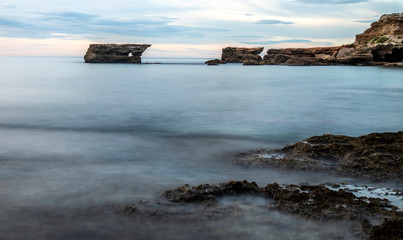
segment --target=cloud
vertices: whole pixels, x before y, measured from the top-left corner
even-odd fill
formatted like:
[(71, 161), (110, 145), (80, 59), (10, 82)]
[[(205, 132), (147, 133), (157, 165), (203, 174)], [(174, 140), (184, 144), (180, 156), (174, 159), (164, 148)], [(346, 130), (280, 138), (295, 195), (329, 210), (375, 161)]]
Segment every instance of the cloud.
[(0, 17), (0, 26), (12, 28), (21, 28), (25, 27), (30, 26), (30, 25), (20, 21), (11, 19), (9, 18), (4, 18)]
[(304, 3), (313, 4), (354, 4), (363, 2), (367, 2), (370, 0), (296, 0), (296, 1)]
[(295, 24), (292, 22), (285, 21), (275, 20), (260, 20), (257, 22), (254, 23), (257, 24)]
[(72, 21), (78, 21), (76, 20), (84, 21), (96, 18), (97, 17), (96, 15), (84, 12), (77, 11), (66, 9), (60, 9), (62, 10), (57, 10), (50, 12), (40, 12), (37, 14), (41, 15), (41, 19), (44, 20), (53, 20)]
[(308, 43), (312, 42), (311, 40), (303, 39), (289, 39), (285, 40), (273, 40), (257, 41), (247, 42), (243, 42), (241, 43), (256, 45), (260, 45), (258, 44), (265, 45), (271, 44), (288, 43)]
[[(35, 12), (34, 17), (22, 19), (18, 21), (6, 18), (0, 18), (0, 27), (6, 28), (1, 35), (4, 37), (17, 37), (44, 38), (54, 37), (57, 32), (60, 38), (64, 36), (70, 36), (73, 34), (78, 34), (90, 36), (95, 36), (95, 38), (107, 37), (113, 35), (137, 37), (157, 38), (202, 37), (207, 33), (222, 32), (227, 30), (220, 28), (198, 27), (193, 27), (173, 24), (178, 18), (152, 16), (139, 18), (125, 17), (107, 17), (90, 13), (72, 10), (63, 9), (49, 12)], [(22, 21), (33, 23), (31, 24), (26, 24)], [(12, 29), (12, 31), (7, 31), (7, 28)]]

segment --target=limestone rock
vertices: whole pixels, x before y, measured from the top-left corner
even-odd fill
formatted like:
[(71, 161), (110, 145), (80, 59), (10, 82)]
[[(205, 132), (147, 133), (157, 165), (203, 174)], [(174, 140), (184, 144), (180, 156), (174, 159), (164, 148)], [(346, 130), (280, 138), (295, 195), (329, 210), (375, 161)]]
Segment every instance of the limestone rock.
[(222, 50), (222, 54), (221, 61), (227, 63), (243, 63), (243, 62), (252, 60), (257, 61), (261, 61), (262, 59), (260, 55), (259, 54), (263, 51), (264, 47), (252, 48), (243, 48), (231, 47), (227, 47)]
[(319, 47), (317, 48), (297, 48), (275, 49), (269, 49), (264, 57), (265, 63), (271, 65), (283, 65), (281, 64), (290, 65), (328, 65), (335, 62), (336, 56), (338, 51), (344, 47)]
[(86, 63), (141, 63), (141, 55), (147, 48), (151, 46), (150, 44), (90, 44), (90, 45), (84, 58)]
[(379, 20), (379, 21), (372, 23), (370, 28), (364, 31), (364, 33), (356, 35), (356, 39), (354, 43), (363, 45), (368, 43), (374, 38), (386, 35), (392, 35), (394, 36), (403, 35), (403, 13), (397, 13), (393, 14), (386, 14), (382, 16)]

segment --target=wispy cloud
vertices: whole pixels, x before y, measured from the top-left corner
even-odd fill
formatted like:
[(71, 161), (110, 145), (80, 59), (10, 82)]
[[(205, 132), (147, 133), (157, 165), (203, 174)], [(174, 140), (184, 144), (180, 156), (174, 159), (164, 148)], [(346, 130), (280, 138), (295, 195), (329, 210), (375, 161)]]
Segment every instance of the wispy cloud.
[[(28, 30), (35, 33), (34, 38), (50, 38), (54, 33), (75, 34), (83, 34), (97, 36), (110, 34), (126, 36), (149, 37), (154, 38), (187, 37), (202, 37), (205, 32), (215, 32), (226, 31), (225, 29), (200, 27), (191, 27), (180, 25), (172, 24), (178, 18), (161, 17), (155, 16), (139, 18), (110, 18), (95, 14), (72, 10), (58, 10), (50, 12), (36, 12), (35, 18), (27, 19), (23, 19), (18, 21), (6, 18), (0, 18), (0, 25), (4, 28), (13, 28), (15, 31), (5, 31), (1, 36), (14, 37), (26, 36)], [(28, 24), (23, 22), (24, 20), (33, 24)]]
[(295, 24), (292, 22), (277, 20), (260, 20), (257, 22), (254, 23), (257, 24)]

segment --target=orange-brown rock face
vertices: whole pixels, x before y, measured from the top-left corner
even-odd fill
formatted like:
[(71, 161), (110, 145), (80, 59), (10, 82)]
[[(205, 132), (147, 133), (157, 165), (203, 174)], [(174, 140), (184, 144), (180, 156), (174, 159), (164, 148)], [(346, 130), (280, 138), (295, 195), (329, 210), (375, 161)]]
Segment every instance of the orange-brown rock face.
[(257, 61), (261, 61), (262, 59), (260, 55), (259, 54), (263, 51), (264, 47), (252, 48), (243, 48), (231, 47), (227, 47), (222, 50), (222, 54), (221, 61), (224, 63), (243, 63), (243, 62), (252, 60)]
[(393, 14), (388, 14), (384, 15), (376, 22), (372, 23), (370, 28), (365, 31), (361, 34), (356, 35), (356, 39), (355, 43), (361, 45), (369, 43), (372, 40), (377, 37), (388, 35), (396, 36), (401, 35), (403, 36), (403, 13), (397, 13)]

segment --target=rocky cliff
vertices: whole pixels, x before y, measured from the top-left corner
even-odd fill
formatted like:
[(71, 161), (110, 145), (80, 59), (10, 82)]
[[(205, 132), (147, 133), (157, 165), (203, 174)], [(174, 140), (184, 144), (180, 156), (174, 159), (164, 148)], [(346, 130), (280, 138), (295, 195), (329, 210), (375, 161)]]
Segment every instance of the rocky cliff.
[(301, 48), (269, 49), (263, 59), (260, 58), (258, 50), (263, 48), (241, 48), (250, 50), (245, 54), (246, 50), (241, 51), (237, 48), (226, 47), (223, 51), (222, 59), (220, 63), (241, 62), (245, 65), (380, 65), (403, 66), (403, 13), (396, 13), (384, 15), (378, 21), (371, 24), (371, 27), (361, 34), (356, 35), (356, 39), (353, 44), (341, 46), (333, 47)]
[(222, 53), (221, 62), (228, 63), (242, 63), (245, 61), (251, 60), (260, 61), (262, 60), (262, 58), (259, 54), (263, 51), (264, 47), (252, 48), (243, 48), (231, 47), (227, 47), (222, 50)]
[(361, 34), (356, 35), (356, 39), (355, 43), (363, 45), (370, 43), (370, 41), (375, 40), (376, 42), (376, 38), (384, 36), (391, 38), (390, 41), (397, 40), (392, 37), (395, 36), (399, 36), (403, 35), (403, 13), (397, 13), (393, 14), (388, 14), (384, 15), (376, 22), (372, 23), (370, 28), (365, 31)]
[(141, 55), (147, 48), (151, 46), (150, 44), (90, 44), (90, 45), (84, 58), (86, 63), (141, 63)]

